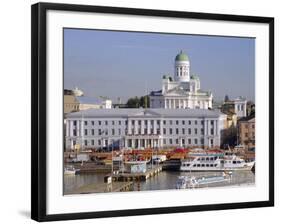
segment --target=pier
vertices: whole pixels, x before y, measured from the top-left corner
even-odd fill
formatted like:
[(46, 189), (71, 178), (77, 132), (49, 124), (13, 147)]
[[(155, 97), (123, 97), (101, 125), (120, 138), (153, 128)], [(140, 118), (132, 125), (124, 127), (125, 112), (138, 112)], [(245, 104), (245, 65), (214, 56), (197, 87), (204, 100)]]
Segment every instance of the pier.
[[(162, 166), (158, 166), (151, 169), (150, 169), (143, 173), (123, 173), (113, 174), (112, 177), (112, 181), (115, 182), (120, 182), (137, 181), (145, 181), (150, 178), (154, 176), (159, 174), (162, 170)], [(107, 179), (112, 175), (110, 174), (106, 176), (105, 175), (104, 181), (107, 182)]]

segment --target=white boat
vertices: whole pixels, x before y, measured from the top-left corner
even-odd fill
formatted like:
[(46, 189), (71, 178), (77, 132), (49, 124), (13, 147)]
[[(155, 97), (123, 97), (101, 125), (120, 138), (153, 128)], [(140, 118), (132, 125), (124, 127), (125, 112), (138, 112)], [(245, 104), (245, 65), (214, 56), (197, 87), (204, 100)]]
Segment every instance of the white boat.
[(72, 166), (68, 166), (64, 168), (64, 175), (76, 175), (80, 170), (81, 169), (76, 169)]
[(155, 163), (161, 163), (167, 160), (167, 159), (166, 155), (153, 155), (152, 157), (152, 161)]
[(231, 174), (227, 174), (223, 172), (222, 175), (218, 176), (211, 176), (195, 177), (191, 177), (187, 183), (186, 186), (186, 188), (194, 188), (205, 187), (212, 184), (217, 183), (219, 183), (229, 181), (231, 180)]
[(254, 161), (252, 162), (245, 162), (245, 160), (235, 155), (225, 156), (221, 151), (217, 150), (211, 150), (213, 151), (208, 151), (197, 153), (191, 153), (187, 159), (181, 161), (180, 171), (221, 171), (242, 170), (251, 170), (255, 163)]
[(190, 178), (187, 176), (179, 176), (176, 183), (176, 189), (186, 189), (187, 187), (188, 182)]

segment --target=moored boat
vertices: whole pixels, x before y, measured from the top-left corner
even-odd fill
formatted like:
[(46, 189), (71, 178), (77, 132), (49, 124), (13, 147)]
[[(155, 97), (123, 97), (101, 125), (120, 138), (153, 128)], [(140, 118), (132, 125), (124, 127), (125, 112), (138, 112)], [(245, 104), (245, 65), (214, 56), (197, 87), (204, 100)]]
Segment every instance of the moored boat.
[(195, 177), (191, 177), (187, 183), (186, 186), (186, 188), (196, 188), (205, 187), (213, 184), (220, 183), (228, 181), (232, 180), (231, 179), (231, 173), (227, 174), (224, 172), (223, 171), (222, 175), (209, 176)]
[(234, 155), (225, 155), (222, 151), (218, 150), (209, 150), (204, 151), (200, 151), (200, 153), (196, 152), (190, 153), (187, 159), (181, 161), (180, 171), (219, 171), (240, 170), (251, 170), (253, 167), (255, 163), (254, 161), (248, 162), (238, 156)]
[(74, 166), (66, 166), (64, 169), (64, 175), (75, 175), (81, 170), (79, 169), (75, 169)]

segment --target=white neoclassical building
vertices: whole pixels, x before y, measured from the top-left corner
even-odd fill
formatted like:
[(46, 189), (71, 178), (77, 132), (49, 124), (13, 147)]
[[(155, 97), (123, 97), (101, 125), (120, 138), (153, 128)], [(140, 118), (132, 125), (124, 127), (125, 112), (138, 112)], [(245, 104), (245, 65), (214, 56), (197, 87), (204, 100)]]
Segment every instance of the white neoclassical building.
[(158, 91), (152, 91), (150, 94), (150, 108), (168, 108), (199, 109), (205, 109), (212, 108), (212, 102), (213, 96), (211, 92), (207, 91), (202, 91), (200, 87), (200, 80), (198, 76), (191, 74), (190, 67), (190, 61), (187, 55), (181, 51), (175, 58), (175, 65), (174, 78), (168, 75), (164, 75), (162, 79), (162, 89)]
[(138, 108), (136, 109), (93, 109), (72, 113), (66, 114), (66, 137), (65, 142), (66, 146), (66, 150), (74, 149), (78, 145), (83, 148), (103, 148), (107, 147), (124, 148), (148, 148), (177, 147), (220, 147), (221, 133), (224, 128), (226, 119), (226, 115), (216, 110), (190, 109), (168, 109), (160, 108), (148, 109)]
[(223, 103), (222, 108), (222, 112), (226, 113), (227, 115), (230, 112), (232, 112), (236, 114), (238, 118), (245, 117), (247, 116), (247, 100), (244, 98), (240, 96), (232, 100), (229, 100)]

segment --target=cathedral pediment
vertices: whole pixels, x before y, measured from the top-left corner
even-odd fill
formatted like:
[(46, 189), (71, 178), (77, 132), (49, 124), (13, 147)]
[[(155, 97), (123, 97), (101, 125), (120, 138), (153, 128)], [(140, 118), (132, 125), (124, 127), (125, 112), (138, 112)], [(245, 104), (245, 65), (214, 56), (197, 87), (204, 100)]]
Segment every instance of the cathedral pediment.
[(174, 88), (170, 90), (165, 93), (166, 96), (180, 96), (187, 95), (188, 91), (187, 91), (180, 87), (175, 87), (177, 88)]

